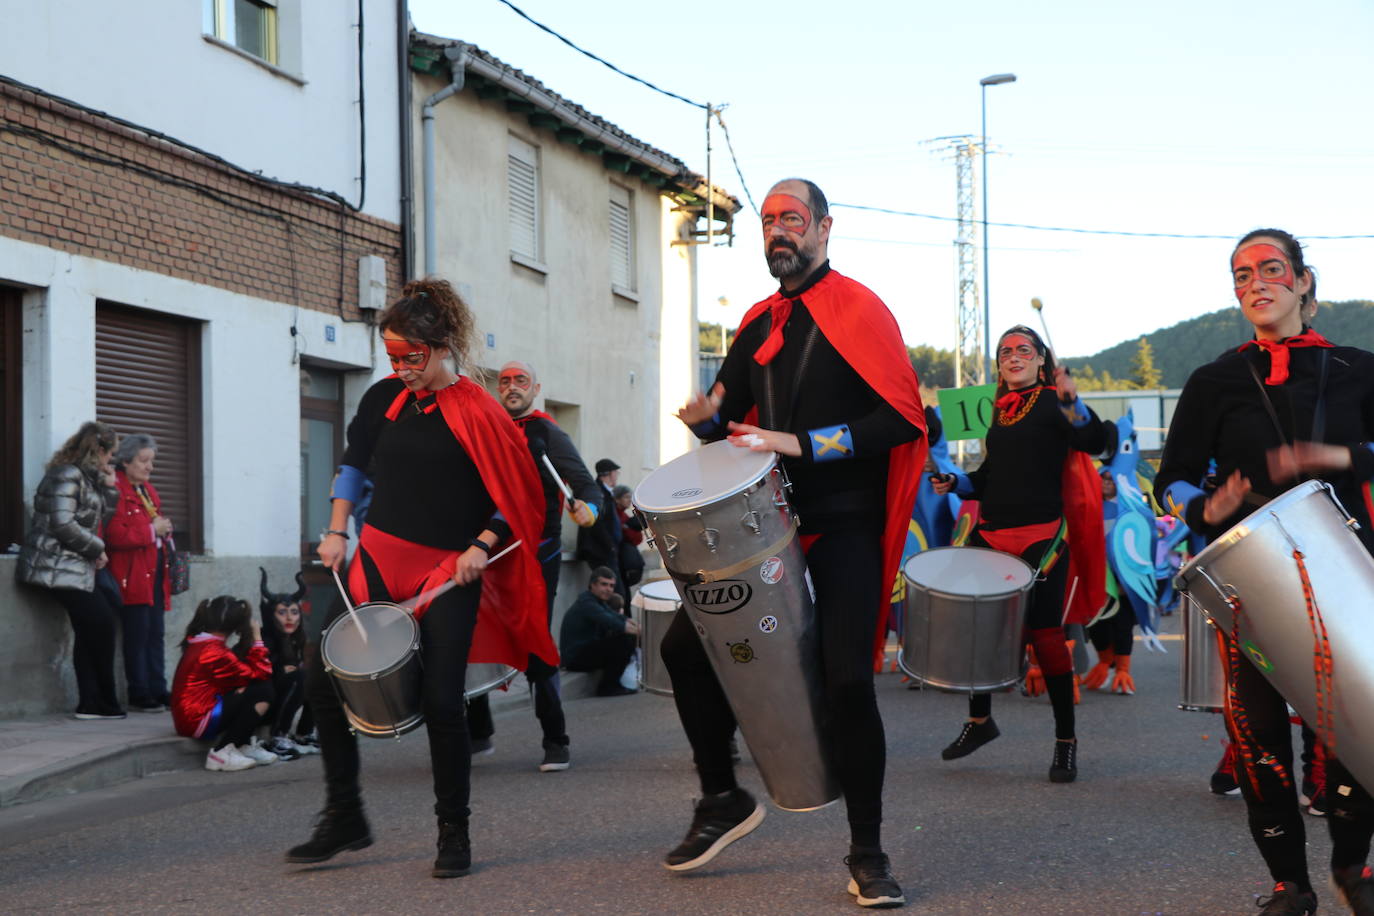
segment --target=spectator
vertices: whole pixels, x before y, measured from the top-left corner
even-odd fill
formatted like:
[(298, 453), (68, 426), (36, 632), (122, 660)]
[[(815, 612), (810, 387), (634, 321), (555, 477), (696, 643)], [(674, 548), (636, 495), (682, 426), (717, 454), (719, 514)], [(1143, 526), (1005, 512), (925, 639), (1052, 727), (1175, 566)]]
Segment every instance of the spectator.
[(600, 501), (596, 522), (590, 527), (580, 528), (577, 534), (577, 558), (587, 563), (589, 569), (609, 568), (616, 580), (615, 590), (628, 602), (628, 591), (617, 571), (620, 567), (619, 553), (623, 535), (619, 514), (615, 510), (613, 490), (618, 480), (619, 465), (610, 459), (604, 457), (596, 462), (595, 469), (600, 490)]
[(595, 694), (604, 697), (629, 695), (637, 691), (621, 686), (620, 679), (636, 647), (639, 626), (634, 620), (626, 617), (611, 608), (608, 603), (615, 595), (616, 583), (613, 571), (603, 566), (593, 570), (587, 591), (581, 594), (565, 614), (560, 633), (560, 651), (566, 670), (587, 672), (600, 669), (602, 674)]
[(52, 456), (34, 497), (34, 514), (17, 562), (17, 581), (48, 589), (68, 614), (74, 634), (72, 657), (78, 688), (77, 719), (121, 719), (127, 717), (118, 700), (114, 675), (114, 653), (117, 609), (121, 603), (113, 579), (105, 569), (109, 561), (101, 528), (116, 506), (115, 476), (110, 464), (118, 439), (113, 429), (101, 422), (88, 421)]
[(145, 434), (133, 434), (122, 438), (113, 456), (119, 500), (116, 511), (105, 529), (110, 570), (119, 586), (123, 601), (120, 612), (123, 628), (123, 649), (129, 708), (141, 712), (160, 712), (166, 710), (170, 699), (165, 678), (165, 614), (170, 608), (170, 568), (172, 521), (162, 514), (159, 494), (150, 482), (157, 448), (154, 438)]
[(645, 562), (639, 548), (644, 539), (642, 522), (632, 513), (632, 489), (625, 485), (616, 485), (613, 490), (613, 501), (620, 520), (622, 536), (618, 551), (621, 580), (627, 588), (639, 584), (645, 567)]
[(261, 597), (260, 610), (262, 636), (272, 664), (273, 706), (267, 715), (271, 733), (264, 747), (285, 759), (297, 759), (303, 754), (318, 753), (318, 746), (306, 740), (298, 740), (292, 733), (298, 712), (301, 718), (295, 729), (295, 735), (309, 735), (313, 730), (313, 715), (304, 700), (304, 656), (306, 640), (302, 622), (301, 600), (307, 592), (302, 573), (296, 573), (297, 590), (293, 593), (273, 593), (268, 590), (266, 570), (260, 567), (262, 576), (260, 586)]
[[(211, 771), (235, 771), (275, 762), (279, 757), (256, 744), (252, 734), (264, 719), (272, 703), (271, 662), (257, 622), (247, 601), (224, 595), (200, 602), (181, 642), (182, 655), (174, 676), (171, 707), (174, 726), (179, 735), (209, 741), (210, 748), (204, 767)], [(230, 635), (238, 635), (236, 645), (232, 649), (226, 644)]]

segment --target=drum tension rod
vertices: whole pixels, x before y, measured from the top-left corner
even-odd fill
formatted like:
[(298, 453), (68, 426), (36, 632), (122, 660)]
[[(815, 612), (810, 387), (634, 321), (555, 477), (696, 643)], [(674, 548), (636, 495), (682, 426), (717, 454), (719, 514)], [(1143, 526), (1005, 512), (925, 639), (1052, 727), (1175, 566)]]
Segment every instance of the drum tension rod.
[(760, 517), (757, 511), (749, 510), (740, 520), (742, 525), (750, 529), (756, 535), (761, 534), (762, 529)]
[(1301, 552), (1301, 548), (1298, 544), (1288, 532), (1282, 522), (1277, 513), (1270, 511), (1271, 518), (1278, 527), (1281, 533), (1293, 551)]
[(705, 521), (700, 512), (695, 512), (696, 516), (703, 526), (703, 529), (699, 536), (700, 540), (707, 549), (712, 552), (716, 552), (719, 542), (719, 531), (708, 526)]

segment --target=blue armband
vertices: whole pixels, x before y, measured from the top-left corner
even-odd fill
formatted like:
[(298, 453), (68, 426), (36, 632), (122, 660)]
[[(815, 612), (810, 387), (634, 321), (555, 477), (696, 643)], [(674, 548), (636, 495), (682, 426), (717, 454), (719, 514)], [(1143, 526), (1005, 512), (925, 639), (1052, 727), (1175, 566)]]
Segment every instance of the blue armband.
[(690, 431), (700, 439), (707, 439), (720, 434), (724, 428), (718, 411), (713, 417), (695, 424), (689, 426)]
[(330, 495), (331, 500), (336, 498), (347, 500), (351, 503), (357, 504), (362, 496), (367, 478), (366, 474), (360, 469), (347, 465), (341, 465), (338, 469), (332, 483)]
[(813, 462), (823, 462), (854, 457), (854, 447), (849, 425), (836, 425), (836, 426), (814, 429), (807, 432), (810, 439)]
[(1076, 397), (1073, 401), (1068, 404), (1061, 405), (1066, 412), (1070, 414), (1071, 423), (1076, 428), (1081, 428), (1087, 425), (1091, 420), (1091, 416), (1080, 398)]
[(589, 502), (584, 502), (584, 506), (590, 510), (594, 522), (599, 519), (600, 511), (600, 505)]
[(960, 470), (956, 470), (952, 473), (956, 477), (956, 482), (954, 490), (955, 495), (964, 498), (971, 497), (974, 491), (971, 480), (967, 474)]
[(1166, 488), (1164, 495), (1164, 507), (1169, 514), (1173, 515), (1186, 523), (1185, 514), (1189, 503), (1194, 499), (1205, 494), (1201, 488), (1179, 479)]

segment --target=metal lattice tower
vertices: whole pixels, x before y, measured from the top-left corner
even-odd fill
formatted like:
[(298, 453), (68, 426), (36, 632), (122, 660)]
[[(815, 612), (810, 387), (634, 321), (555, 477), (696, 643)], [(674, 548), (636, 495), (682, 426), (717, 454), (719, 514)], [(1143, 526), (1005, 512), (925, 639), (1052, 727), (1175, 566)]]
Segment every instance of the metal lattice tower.
[(955, 358), (957, 385), (961, 386), (985, 383), (987, 377), (982, 342), (982, 315), (978, 281), (977, 248), (975, 237), (974, 157), (979, 148), (974, 137), (966, 136), (951, 139), (955, 157), (957, 184), (957, 235), (955, 243), (958, 267), (958, 339)]

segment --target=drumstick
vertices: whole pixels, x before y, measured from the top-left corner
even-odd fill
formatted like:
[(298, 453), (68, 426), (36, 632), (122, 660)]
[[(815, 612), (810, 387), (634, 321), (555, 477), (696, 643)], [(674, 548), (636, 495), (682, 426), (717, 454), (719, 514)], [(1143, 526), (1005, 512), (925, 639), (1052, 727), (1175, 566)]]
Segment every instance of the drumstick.
[(1061, 619), (1061, 626), (1063, 621), (1069, 613), (1079, 580), (1079, 576), (1075, 576), (1072, 582), (1068, 596), (1065, 602), (1063, 616)]
[(362, 640), (365, 646), (368, 642), (368, 637), (361, 621), (339, 576), (337, 568), (332, 568), (331, 571), (337, 586)]
[(541, 453), (540, 457), (546, 467), (561, 490), (570, 502), (574, 499), (573, 494), (570, 488), (562, 479), (545, 453)]
[[(458, 584), (454, 579), (450, 578), (446, 581), (435, 587), (399, 604), (401, 608), (412, 612), (421, 604), (427, 603), (447, 592)], [(488, 565), (503, 557), (522, 544), (522, 540), (517, 540), (488, 559)]]

